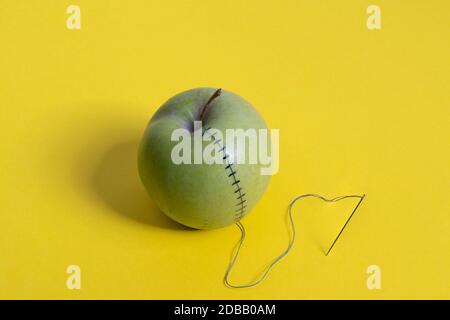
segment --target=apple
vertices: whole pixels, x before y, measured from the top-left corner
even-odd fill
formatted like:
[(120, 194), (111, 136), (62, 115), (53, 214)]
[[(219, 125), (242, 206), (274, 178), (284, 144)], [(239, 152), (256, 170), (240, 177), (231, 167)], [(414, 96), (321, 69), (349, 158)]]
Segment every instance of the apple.
[(178, 129), (186, 129), (193, 137), (195, 133), (194, 121), (202, 121), (203, 135), (211, 127), (223, 132), (227, 129), (267, 129), (267, 124), (251, 104), (238, 95), (225, 90), (210, 88), (197, 88), (177, 94), (162, 105), (153, 116), (145, 130), (138, 150), (138, 167), (140, 178), (148, 193), (162, 211), (170, 218), (186, 226), (197, 229), (210, 229), (223, 227), (237, 222), (249, 213), (263, 195), (270, 180), (270, 175), (262, 175), (260, 169), (263, 163), (239, 163), (232, 160), (239, 156), (238, 152), (248, 152), (248, 149), (241, 150), (225, 141), (203, 141), (204, 146), (216, 142), (217, 148), (216, 152), (221, 152), (225, 159), (223, 163), (189, 163), (175, 164), (171, 155), (174, 147), (179, 141), (172, 141), (172, 133)]

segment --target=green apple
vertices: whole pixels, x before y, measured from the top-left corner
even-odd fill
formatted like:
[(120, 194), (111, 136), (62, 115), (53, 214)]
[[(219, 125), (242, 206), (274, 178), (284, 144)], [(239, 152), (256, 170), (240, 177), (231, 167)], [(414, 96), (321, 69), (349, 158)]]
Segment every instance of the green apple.
[(186, 129), (194, 137), (194, 121), (202, 121), (203, 134), (207, 133), (209, 127), (223, 132), (227, 129), (267, 129), (266, 123), (251, 104), (236, 94), (225, 90), (210, 88), (197, 88), (180, 93), (170, 99), (159, 108), (150, 121), (145, 131), (139, 148), (138, 159), (139, 174), (146, 189), (157, 205), (167, 216), (186, 226), (198, 229), (209, 229), (222, 227), (235, 223), (249, 213), (265, 192), (271, 175), (263, 175), (260, 170), (263, 165), (260, 161), (253, 163), (239, 163), (234, 161), (240, 152), (245, 152), (225, 141), (214, 141), (214, 135), (210, 141), (203, 141), (204, 146), (214, 143), (225, 158), (223, 163), (203, 164), (189, 163), (175, 164), (171, 155), (174, 148), (178, 141), (172, 141), (172, 133), (177, 129)]

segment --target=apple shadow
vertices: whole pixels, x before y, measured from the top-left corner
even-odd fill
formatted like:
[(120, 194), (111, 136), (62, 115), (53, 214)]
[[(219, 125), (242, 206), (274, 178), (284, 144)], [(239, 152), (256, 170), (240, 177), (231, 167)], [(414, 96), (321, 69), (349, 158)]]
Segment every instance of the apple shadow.
[(115, 211), (135, 221), (156, 227), (177, 230), (187, 230), (189, 229), (177, 223), (169, 218), (159, 209), (146, 192), (140, 180), (137, 169), (137, 161), (138, 141), (129, 141), (117, 144), (106, 150), (93, 172), (90, 183), (96, 194)]

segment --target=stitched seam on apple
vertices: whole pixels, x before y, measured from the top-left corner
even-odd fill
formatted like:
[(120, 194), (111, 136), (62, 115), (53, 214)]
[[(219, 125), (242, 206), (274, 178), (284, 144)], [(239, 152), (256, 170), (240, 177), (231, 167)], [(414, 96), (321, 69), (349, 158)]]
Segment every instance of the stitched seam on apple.
[[(234, 170), (233, 163), (229, 161), (229, 154), (226, 153), (226, 147), (221, 143), (221, 139), (215, 139), (215, 133), (212, 134), (208, 132), (211, 128), (210, 126), (204, 130), (203, 135), (207, 132), (216, 145), (219, 147), (218, 151), (222, 154), (222, 158), (224, 161), (224, 168), (227, 172), (229, 178), (232, 178), (232, 182), (231, 185), (237, 188), (233, 191), (236, 195), (236, 199), (237, 203), (234, 205), (238, 207), (235, 211), (234, 218), (235, 222), (239, 221), (242, 217), (247, 207), (246, 203), (247, 201), (245, 198), (246, 194), (244, 190), (240, 184), (239, 185), (240, 181), (237, 176), (237, 170)], [(208, 221), (205, 221), (204, 224), (206, 226), (208, 225)]]

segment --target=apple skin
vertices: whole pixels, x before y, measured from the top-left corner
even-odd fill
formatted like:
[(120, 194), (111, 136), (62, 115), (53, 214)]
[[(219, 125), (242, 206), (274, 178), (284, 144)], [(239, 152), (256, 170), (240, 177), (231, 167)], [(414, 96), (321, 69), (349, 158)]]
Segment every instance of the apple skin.
[[(172, 133), (175, 129), (184, 128), (192, 130), (194, 121), (198, 121), (203, 107), (217, 89), (211, 88), (197, 88), (180, 93), (171, 98), (159, 108), (150, 121), (145, 131), (139, 147), (138, 158), (139, 175), (148, 193), (160, 209), (169, 217), (181, 224), (196, 229), (210, 229), (223, 227), (235, 223), (251, 211), (264, 193), (270, 180), (270, 175), (261, 175), (259, 159), (257, 164), (239, 164), (235, 163), (230, 167), (237, 173), (230, 177), (230, 168), (226, 168), (226, 164), (174, 164), (171, 158), (172, 148), (180, 142), (171, 140)], [(203, 119), (203, 129), (210, 127), (220, 130), (225, 137), (225, 129), (267, 129), (265, 122), (256, 110), (244, 98), (223, 89), (221, 95), (211, 102)], [(225, 144), (225, 151), (233, 157), (237, 154), (237, 149), (229, 150)], [(204, 147), (212, 142), (202, 142)], [(248, 150), (246, 150), (246, 159), (248, 159)]]

